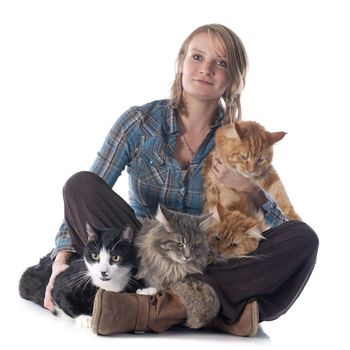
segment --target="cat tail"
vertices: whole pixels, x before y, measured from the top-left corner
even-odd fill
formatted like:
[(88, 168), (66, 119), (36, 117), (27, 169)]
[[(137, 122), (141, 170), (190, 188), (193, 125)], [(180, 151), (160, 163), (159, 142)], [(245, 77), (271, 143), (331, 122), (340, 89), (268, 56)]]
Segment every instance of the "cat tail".
[(25, 270), (22, 275), (19, 282), (19, 293), (22, 298), (33, 302), (43, 307), (44, 307), (44, 300), (46, 287), (49, 281), (51, 275), (52, 269), (52, 261), (49, 253), (45, 257), (41, 258), (38, 264), (30, 267)]
[(220, 307), (219, 299), (213, 288), (204, 282), (192, 278), (188, 278), (181, 282), (175, 284), (171, 289), (179, 298), (180, 302), (183, 304), (187, 311), (187, 319), (185, 324), (187, 327), (196, 329), (207, 325), (215, 318), (219, 311)]

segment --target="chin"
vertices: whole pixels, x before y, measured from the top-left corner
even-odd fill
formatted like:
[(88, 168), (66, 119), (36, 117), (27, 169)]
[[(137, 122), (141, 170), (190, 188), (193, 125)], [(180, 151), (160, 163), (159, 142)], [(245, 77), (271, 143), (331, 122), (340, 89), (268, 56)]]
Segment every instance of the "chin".
[(221, 96), (217, 96), (216, 94), (212, 94), (207, 91), (204, 91), (204, 89), (192, 88), (193, 89), (189, 89), (186, 93), (187, 96), (190, 96), (197, 99), (205, 101), (214, 101), (219, 100)]

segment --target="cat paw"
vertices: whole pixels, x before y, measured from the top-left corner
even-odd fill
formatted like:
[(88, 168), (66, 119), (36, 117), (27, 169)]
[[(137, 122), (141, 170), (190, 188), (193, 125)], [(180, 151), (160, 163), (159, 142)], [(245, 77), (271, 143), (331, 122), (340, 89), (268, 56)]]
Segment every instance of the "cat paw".
[(75, 318), (75, 324), (80, 327), (87, 328), (91, 328), (92, 326), (92, 316), (86, 315), (81, 315)]
[(138, 289), (136, 292), (137, 294), (146, 295), (155, 295), (157, 293), (157, 289), (153, 287), (149, 287), (149, 288)]

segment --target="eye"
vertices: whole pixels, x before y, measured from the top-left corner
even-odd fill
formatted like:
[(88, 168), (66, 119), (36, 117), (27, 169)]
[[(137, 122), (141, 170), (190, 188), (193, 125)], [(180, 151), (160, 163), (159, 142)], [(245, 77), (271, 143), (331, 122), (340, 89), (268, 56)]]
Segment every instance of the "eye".
[(222, 60), (218, 60), (217, 62), (216, 60), (216, 64), (223, 67), (227, 67), (227, 65), (226, 61)]
[(183, 247), (183, 243), (179, 242), (178, 241), (177, 245), (180, 249), (181, 248)]
[(229, 247), (236, 247), (239, 245), (237, 243), (233, 242), (229, 244)]
[(215, 238), (215, 240), (219, 242), (220, 240), (221, 239), (217, 236), (213, 237)]
[(121, 256), (115, 255), (114, 254), (111, 258), (113, 262), (117, 262), (120, 261), (121, 258), (119, 257)]
[(246, 155), (241, 154), (241, 156), (240, 154), (241, 159), (246, 160), (248, 159), (248, 156)]
[(263, 162), (264, 159), (260, 157), (261, 158), (257, 159), (257, 163), (259, 163)]
[(92, 253), (91, 256), (93, 260), (98, 261), (99, 259), (99, 255), (94, 253)]
[(195, 54), (191, 56), (193, 57), (192, 58), (197, 61), (201, 61), (202, 59), (202, 57), (200, 55), (196, 54)]

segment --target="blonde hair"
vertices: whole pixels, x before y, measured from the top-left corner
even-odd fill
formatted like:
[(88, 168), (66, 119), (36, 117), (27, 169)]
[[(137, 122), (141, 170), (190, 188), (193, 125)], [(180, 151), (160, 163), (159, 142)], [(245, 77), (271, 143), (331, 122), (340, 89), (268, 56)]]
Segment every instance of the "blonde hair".
[(241, 119), (241, 106), (240, 99), (241, 93), (245, 85), (245, 80), (248, 67), (248, 58), (243, 44), (239, 37), (230, 29), (220, 24), (208, 24), (197, 28), (188, 36), (181, 46), (177, 57), (175, 79), (171, 88), (170, 101), (171, 106), (181, 112), (186, 112), (186, 107), (183, 98), (182, 73), (182, 66), (187, 53), (190, 42), (195, 35), (205, 32), (210, 36), (214, 35), (221, 40), (227, 49), (229, 82), (228, 87), (226, 91), (220, 100), (225, 112), (224, 124), (232, 122)]

